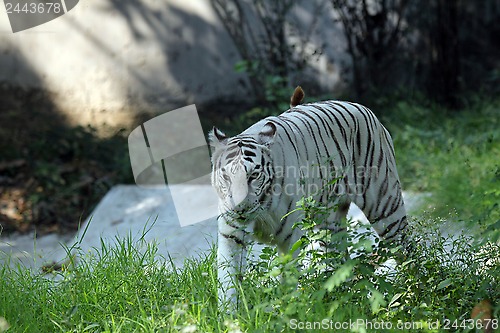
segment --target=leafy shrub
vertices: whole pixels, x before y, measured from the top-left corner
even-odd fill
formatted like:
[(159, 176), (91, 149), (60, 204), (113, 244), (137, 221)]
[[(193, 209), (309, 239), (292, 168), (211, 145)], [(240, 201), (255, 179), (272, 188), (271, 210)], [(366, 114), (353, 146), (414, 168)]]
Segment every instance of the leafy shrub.
[[(335, 329), (344, 332), (387, 332), (398, 331), (402, 325), (411, 325), (411, 331), (434, 332), (444, 326), (446, 320), (470, 320), (470, 311), (479, 300), (490, 299), (497, 303), (500, 299), (498, 286), (500, 246), (491, 243), (482, 247), (469, 235), (460, 234), (444, 236), (438, 227), (441, 221), (430, 219), (413, 220), (410, 238), (415, 242), (413, 251), (393, 269), (388, 268), (388, 260), (398, 255), (400, 248), (381, 244), (374, 253), (367, 235), (362, 235), (358, 243), (341, 233), (334, 235), (315, 230), (315, 226), (322, 221), (321, 217), (328, 210), (307, 198), (298, 203), (306, 218), (296, 225), (304, 230), (305, 234), (286, 255), (278, 255), (273, 248), (264, 248), (258, 262), (254, 261), (243, 282), (244, 299), (244, 312), (239, 321), (251, 331), (290, 331), (308, 328), (299, 323), (317, 323), (319, 328)], [(333, 242), (336, 246), (325, 251), (311, 249), (310, 244), (319, 239)], [(345, 256), (348, 248), (364, 254), (355, 258)]]

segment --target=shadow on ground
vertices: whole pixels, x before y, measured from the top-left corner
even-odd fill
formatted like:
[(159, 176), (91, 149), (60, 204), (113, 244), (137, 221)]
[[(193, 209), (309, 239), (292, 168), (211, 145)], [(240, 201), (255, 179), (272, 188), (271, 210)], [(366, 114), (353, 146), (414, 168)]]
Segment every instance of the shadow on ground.
[[(118, 182), (131, 182), (131, 175), (124, 132), (117, 131), (106, 138), (100, 138), (95, 129), (88, 127), (72, 127), (54, 103), (50, 93), (42, 89), (20, 87), (13, 83), (0, 82), (0, 180), (0, 232), (6, 234), (16, 231), (25, 232), (35, 230), (39, 233), (56, 232), (63, 232), (76, 229), (79, 223), (93, 208), (111, 186)], [(22, 55), (18, 53), (16, 70), (30, 75), (34, 86), (40, 86), (41, 80), (27, 62), (22, 60)]]

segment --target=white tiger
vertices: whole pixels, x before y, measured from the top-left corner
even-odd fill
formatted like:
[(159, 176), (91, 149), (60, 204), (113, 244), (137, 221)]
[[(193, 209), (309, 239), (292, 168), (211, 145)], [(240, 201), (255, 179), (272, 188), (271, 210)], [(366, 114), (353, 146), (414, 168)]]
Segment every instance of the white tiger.
[(237, 302), (237, 293), (232, 280), (244, 271), (247, 246), (253, 240), (276, 245), (281, 252), (287, 251), (291, 245), (301, 237), (302, 231), (292, 227), (294, 223), (301, 220), (300, 211), (287, 215), (302, 197), (312, 195), (318, 202), (325, 202), (331, 195), (324, 185), (336, 179), (332, 191), (337, 197), (338, 209), (332, 213), (323, 227), (335, 232), (341, 229), (337, 222), (345, 218), (350, 202), (355, 203), (364, 213), (379, 236), (387, 241), (399, 241), (404, 235), (407, 223), (400, 182), (397, 171), (392, 140), (389, 133), (370, 110), (359, 104), (334, 100), (301, 105), (304, 93), (298, 86), (291, 99), (290, 109), (280, 115), (265, 118), (234, 137), (228, 137), (215, 127), (209, 134), (209, 140), (213, 148), (212, 161), (212, 184), (219, 196), (218, 241), (218, 275), (221, 286), (219, 300)]

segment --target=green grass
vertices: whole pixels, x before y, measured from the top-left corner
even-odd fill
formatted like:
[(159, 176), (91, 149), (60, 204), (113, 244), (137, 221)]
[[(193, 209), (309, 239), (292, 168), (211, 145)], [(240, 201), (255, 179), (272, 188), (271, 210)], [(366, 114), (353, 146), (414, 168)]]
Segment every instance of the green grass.
[(54, 275), (43, 275), (21, 267), (13, 269), (5, 265), (0, 272), (0, 317), (4, 317), (10, 325), (12, 332), (177, 332), (180, 328), (196, 323), (200, 329), (217, 327), (217, 319), (215, 303), (216, 276), (213, 267), (214, 260), (213, 253), (199, 260), (186, 262), (184, 270), (174, 270), (169, 260), (156, 257), (157, 249), (155, 245), (142, 242), (134, 242), (128, 239), (118, 240), (111, 246), (103, 244), (103, 249), (92, 256), (81, 253), (74, 258), (78, 263), (65, 268)]
[[(375, 274), (375, 265), (393, 254), (380, 251), (380, 260), (368, 255), (345, 261), (336, 252), (328, 256), (316, 255), (309, 269), (304, 270), (300, 264), (306, 252), (294, 259), (290, 256), (277, 256), (273, 248), (266, 249), (258, 262), (252, 263), (242, 284), (242, 305), (235, 315), (217, 312), (216, 290), (215, 249), (202, 258), (186, 261), (183, 269), (174, 269), (169, 259), (158, 257), (156, 245), (128, 239), (117, 240), (113, 246), (105, 245), (92, 256), (80, 252), (74, 259), (79, 263), (66, 267), (55, 275), (44, 275), (22, 267), (10, 268), (6, 264), (0, 271), (0, 331), (3, 332), (2, 323), (10, 325), (8, 332), (245, 332), (284, 332), (303, 331), (300, 326), (321, 322), (329, 328), (356, 321), (397, 326), (398, 322), (420, 328), (420, 332), (442, 332), (425, 326), (438, 322), (442, 325), (445, 319), (469, 320), (471, 308), (480, 300), (488, 298), (499, 304), (500, 291), (498, 286), (500, 247), (491, 245), (480, 252), (468, 236), (460, 236), (452, 241), (454, 257), (450, 258), (444, 249), (445, 238), (440, 237), (434, 227), (436, 220), (416, 222), (419, 235), (425, 234), (426, 242), (420, 242), (414, 254), (393, 275)], [(397, 329), (368, 329), (367, 332), (397, 332)], [(485, 258), (498, 260), (485, 265)], [(348, 332), (348, 329), (334, 329), (339, 332)], [(316, 235), (308, 234), (309, 240)], [(500, 313), (497, 306), (496, 319)], [(360, 326), (357, 332), (365, 331)]]
[(454, 216), (453, 220), (464, 222), (467, 228), (484, 234), (485, 229), (493, 239), (499, 240), (500, 234), (500, 142), (500, 99), (492, 102), (475, 101), (468, 109), (460, 111), (450, 111), (434, 106), (424, 107), (403, 102), (399, 103), (382, 118), (392, 134), (394, 140), (399, 173), (404, 189), (416, 192), (425, 192), (433, 194), (427, 199), (427, 209), (433, 212), (434, 217), (447, 217)]

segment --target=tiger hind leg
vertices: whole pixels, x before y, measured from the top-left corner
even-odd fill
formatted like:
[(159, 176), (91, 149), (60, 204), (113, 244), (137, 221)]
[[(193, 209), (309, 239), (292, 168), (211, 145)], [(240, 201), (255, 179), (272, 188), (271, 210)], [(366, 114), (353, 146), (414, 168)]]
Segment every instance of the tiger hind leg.
[[(393, 250), (391, 256), (399, 263), (406, 261), (408, 257), (412, 252), (413, 246), (414, 246), (408, 235), (408, 222), (406, 214), (401, 217), (390, 220), (381, 220), (371, 224), (379, 236), (379, 242), (375, 245), (377, 254), (381, 255), (383, 250), (388, 251), (399, 246), (400, 248), (396, 251)], [(384, 228), (379, 227), (384, 225)]]

